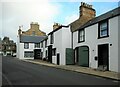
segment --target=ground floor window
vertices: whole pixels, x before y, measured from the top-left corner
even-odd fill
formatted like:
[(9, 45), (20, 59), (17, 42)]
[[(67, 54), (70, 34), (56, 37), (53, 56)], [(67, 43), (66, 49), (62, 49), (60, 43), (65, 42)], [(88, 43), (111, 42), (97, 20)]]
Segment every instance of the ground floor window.
[(24, 57), (34, 57), (34, 55), (33, 51), (25, 51), (24, 53)]

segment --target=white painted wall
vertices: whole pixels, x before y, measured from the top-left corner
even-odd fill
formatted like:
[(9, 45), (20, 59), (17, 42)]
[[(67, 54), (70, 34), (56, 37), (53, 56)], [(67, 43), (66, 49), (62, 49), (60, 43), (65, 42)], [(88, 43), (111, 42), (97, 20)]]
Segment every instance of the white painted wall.
[(116, 17), (109, 19), (109, 37), (100, 39), (98, 39), (98, 24), (95, 24), (86, 28), (85, 29), (85, 42), (79, 43), (78, 42), (78, 31), (74, 32), (73, 35), (73, 47), (74, 49), (79, 46), (82, 46), (87, 45), (89, 48), (89, 66), (93, 68), (97, 68), (98, 64), (98, 62), (93, 59), (95, 58), (93, 57), (98, 56), (98, 45), (100, 44), (104, 44), (108, 43), (113, 45), (111, 47), (109, 44), (109, 68), (111, 71), (115, 71), (118, 72), (118, 61), (117, 63), (118, 59), (118, 20), (117, 22), (118, 18), (119, 17)]
[[(118, 16), (118, 66), (120, 66), (120, 16)], [(120, 72), (120, 67), (118, 67), (118, 71)], [(119, 3), (120, 3), (120, 2), (119, 1)]]
[[(59, 53), (60, 55), (60, 65), (66, 65), (66, 61), (65, 52), (66, 54), (65, 49), (67, 48), (71, 48), (71, 36), (70, 27), (68, 28), (62, 27), (62, 29), (60, 29), (55, 32), (54, 33), (54, 41), (53, 48), (56, 48), (56, 53)], [(53, 63), (57, 64), (56, 63), (57, 59), (56, 61), (57, 57), (55, 56), (53, 56), (52, 59)]]
[(34, 57), (29, 57), (31, 58), (27, 57), (28, 58), (24, 57), (24, 52), (27, 51), (34, 51), (34, 43), (29, 43), (29, 49), (24, 49), (24, 43), (19, 43), (19, 49), (18, 58), (21, 59), (34, 59)]
[[(60, 55), (60, 60), (61, 61), (62, 54), (62, 29), (58, 30), (52, 34), (54, 34), (54, 39), (53, 48), (56, 48), (56, 56), (52, 56), (52, 61), (53, 63), (57, 64), (56, 60), (57, 62), (57, 53), (61, 54)], [(60, 64), (62, 63), (60, 62)]]

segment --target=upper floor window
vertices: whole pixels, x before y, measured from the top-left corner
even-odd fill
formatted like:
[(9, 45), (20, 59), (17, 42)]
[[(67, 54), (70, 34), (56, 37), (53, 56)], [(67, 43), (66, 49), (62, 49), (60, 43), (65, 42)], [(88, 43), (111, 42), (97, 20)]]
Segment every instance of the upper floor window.
[(29, 49), (29, 43), (24, 43), (24, 49)]
[(52, 56), (55, 56), (56, 54), (56, 48), (53, 48), (52, 51)]
[(40, 43), (35, 43), (35, 48), (40, 48)]
[(85, 33), (84, 29), (80, 30), (78, 32), (78, 42), (84, 42), (85, 40)]
[(53, 32), (50, 36), (50, 43), (53, 44), (54, 42), (54, 37)]
[(99, 26), (98, 29), (98, 38), (107, 37), (108, 37), (108, 20), (106, 20), (101, 22), (100, 22), (98, 26)]
[(34, 32), (33, 30), (32, 35), (35, 36), (35, 31)]

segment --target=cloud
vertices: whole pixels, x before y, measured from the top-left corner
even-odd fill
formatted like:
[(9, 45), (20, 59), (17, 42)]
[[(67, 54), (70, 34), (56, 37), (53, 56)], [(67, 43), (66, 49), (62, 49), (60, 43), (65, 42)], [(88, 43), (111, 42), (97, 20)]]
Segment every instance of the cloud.
[(19, 26), (22, 25), (23, 25), (23, 30), (28, 30), (29, 28), (30, 23), (33, 22), (38, 22), (40, 25), (40, 29), (45, 32), (48, 33), (51, 31), (54, 18), (56, 16), (59, 14), (59, 6), (57, 6), (51, 3), (46, 0), (45, 1), (43, 0), (45, 2), (39, 3), (41, 2), (28, 2), (30, 3), (26, 2), (3, 2), (2, 5), (2, 10), (3, 14), (2, 21), (3, 19), (2, 23), (3, 25), (2, 29), (2, 33), (3, 37), (6, 36), (10, 37), (16, 41), (17, 41), (17, 31)]

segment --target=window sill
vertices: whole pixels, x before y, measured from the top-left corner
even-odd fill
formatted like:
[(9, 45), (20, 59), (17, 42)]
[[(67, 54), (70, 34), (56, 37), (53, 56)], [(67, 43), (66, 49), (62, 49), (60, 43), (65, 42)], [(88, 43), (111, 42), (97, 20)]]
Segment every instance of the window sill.
[(100, 37), (99, 35), (98, 39), (106, 38), (110, 36), (108, 35), (106, 36)]
[(86, 42), (84, 41), (86, 40), (82, 41), (78, 41), (78, 43)]

